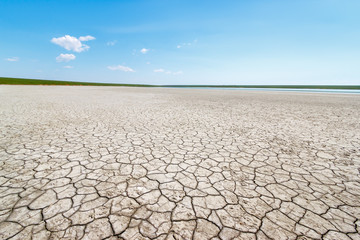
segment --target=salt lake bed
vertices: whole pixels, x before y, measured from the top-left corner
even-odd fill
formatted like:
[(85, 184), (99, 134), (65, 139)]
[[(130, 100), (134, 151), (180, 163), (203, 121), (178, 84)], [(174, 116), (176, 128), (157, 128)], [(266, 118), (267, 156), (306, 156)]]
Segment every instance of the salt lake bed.
[(238, 91), (207, 89), (190, 89), (62, 86), (15, 86), (1, 85), (0, 90), (0, 239), (359, 239), (360, 225), (360, 95), (352, 94), (256, 91)]

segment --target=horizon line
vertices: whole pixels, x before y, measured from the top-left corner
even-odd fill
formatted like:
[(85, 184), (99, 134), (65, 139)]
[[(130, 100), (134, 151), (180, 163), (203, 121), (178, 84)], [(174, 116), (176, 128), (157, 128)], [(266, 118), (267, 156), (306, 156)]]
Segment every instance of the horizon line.
[(70, 81), (58, 80), (36, 79), (23, 78), (5, 77), (0, 77), (0, 84), (3, 85), (64, 85), (99, 86), (109, 86), (148, 87), (182, 87), (195, 88), (199, 87), (216, 88), (294, 88), (307, 89), (305, 88), (314, 89), (360, 89), (360, 85), (316, 85), (294, 84), (289, 84), (285, 85), (279, 84), (253, 84), (255, 85), (247, 84), (224, 84), (220, 85), (212, 84), (196, 84), (192, 85), (186, 84), (148, 84), (136, 83), (132, 84), (126, 83), (110, 83), (90, 82)]

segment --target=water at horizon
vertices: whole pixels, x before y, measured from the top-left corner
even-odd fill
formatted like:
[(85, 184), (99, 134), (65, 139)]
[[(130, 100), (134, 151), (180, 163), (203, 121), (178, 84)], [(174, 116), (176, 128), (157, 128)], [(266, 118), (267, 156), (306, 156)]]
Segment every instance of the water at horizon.
[(294, 92), (315, 93), (336, 93), (355, 94), (360, 94), (360, 90), (354, 89), (348, 89), (350, 90), (342, 89), (309, 89), (285, 88), (233, 88), (213, 87), (170, 87), (173, 88), (183, 88), (204, 89), (225, 90), (232, 90), (253, 91), (275, 91), (290, 92)]

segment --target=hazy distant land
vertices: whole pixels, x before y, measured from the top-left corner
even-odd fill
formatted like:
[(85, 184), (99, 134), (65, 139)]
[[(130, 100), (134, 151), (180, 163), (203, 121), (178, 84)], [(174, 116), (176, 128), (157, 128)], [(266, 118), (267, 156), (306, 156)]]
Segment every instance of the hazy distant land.
[(360, 85), (159, 85), (137, 84), (111, 83), (100, 83), (88, 82), (66, 81), (48, 80), (36, 79), (16, 78), (0, 77), (0, 84), (23, 85), (69, 85), (74, 86), (78, 85), (85, 86), (108, 86), (143, 87), (168, 87), (203, 88), (201, 87), (208, 88), (274, 88), (297, 89), (350, 89), (360, 89)]

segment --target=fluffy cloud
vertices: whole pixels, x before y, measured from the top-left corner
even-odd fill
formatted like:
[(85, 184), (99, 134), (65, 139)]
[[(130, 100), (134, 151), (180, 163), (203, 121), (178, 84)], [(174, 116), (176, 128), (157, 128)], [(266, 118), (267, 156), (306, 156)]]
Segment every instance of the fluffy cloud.
[(193, 44), (191, 43), (184, 43), (177, 45), (177, 48), (181, 48), (186, 46), (190, 46)]
[(174, 72), (167, 70), (165, 70), (161, 68), (159, 69), (154, 69), (153, 71), (157, 73), (164, 73), (166, 74), (179, 75), (184, 73), (181, 71)]
[(107, 42), (107, 46), (113, 46), (118, 42), (115, 40), (113, 41), (111, 41)]
[(64, 66), (64, 68), (68, 69), (72, 69), (74, 67), (72, 66)]
[(112, 71), (118, 70), (126, 72), (135, 72), (132, 68), (120, 65), (116, 65), (118, 66), (110, 66), (106, 67), (110, 70), (114, 70)]
[(9, 58), (4, 59), (7, 61), (14, 62), (19, 61), (19, 58), (17, 57), (13, 57)]
[(141, 53), (145, 54), (151, 49), (142, 48), (140, 51)]
[(51, 42), (60, 46), (70, 51), (81, 52), (86, 50), (90, 48), (88, 45), (82, 43), (81, 41), (87, 41), (95, 39), (95, 38), (91, 36), (87, 36), (81, 37), (78, 39), (75, 37), (69, 35), (65, 35), (65, 36), (57, 38), (52, 38)]
[(73, 54), (60, 54), (57, 58), (56, 56), (56, 61), (59, 62), (67, 62), (75, 59), (77, 57)]
[(173, 72), (173, 75), (180, 75), (184, 73), (181, 71), (176, 71), (178, 72)]
[(82, 41), (86, 41), (95, 40), (95, 37), (88, 35), (87, 36), (83, 36), (79, 37), (79, 40)]
[(177, 47), (178, 49), (183, 47), (190, 46), (197, 43), (198, 41), (196, 38), (193, 42), (183, 43), (177, 45)]

